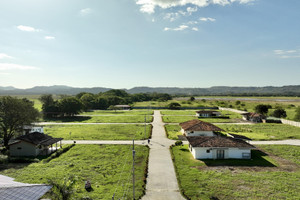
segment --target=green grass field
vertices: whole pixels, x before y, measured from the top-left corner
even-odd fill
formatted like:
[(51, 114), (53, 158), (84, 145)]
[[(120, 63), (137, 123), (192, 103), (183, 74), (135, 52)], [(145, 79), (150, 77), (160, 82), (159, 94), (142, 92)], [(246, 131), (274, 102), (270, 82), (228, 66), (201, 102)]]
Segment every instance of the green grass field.
[(115, 116), (120, 115), (153, 115), (153, 110), (136, 110), (124, 111), (118, 110), (114, 111), (110, 110), (95, 110), (88, 112), (84, 112), (79, 115), (117, 115)]
[[(195, 119), (199, 119), (195, 116), (174, 116), (171, 115), (167, 116), (162, 116), (162, 118), (163, 122), (168, 123), (179, 123)], [(241, 121), (239, 120), (241, 119), (234, 119), (212, 118), (202, 118), (199, 120), (211, 123), (228, 123), (232, 122), (232, 123)]]
[(184, 146), (176, 146), (171, 149), (173, 156), (177, 176), (181, 191), (188, 199), (195, 200), (205, 200), (214, 199), (225, 200), (230, 199), (234, 200), (247, 199), (256, 199), (260, 200), (271, 199), (300, 199), (299, 191), (300, 185), (300, 168), (299, 164), (300, 156), (300, 147), (296, 146), (280, 146), (272, 145), (260, 147), (268, 152), (289, 160), (283, 160), (277, 157), (265, 155), (264, 153), (255, 152), (253, 160), (230, 160), (226, 161), (222, 160), (212, 160), (208, 161), (202, 160), (195, 160), (189, 151), (187, 145)]
[[(127, 199), (132, 199), (132, 181), (131, 177), (132, 167), (132, 149), (131, 145), (76, 145), (67, 152), (47, 163), (41, 162), (37, 163), (33, 163), (22, 168), (14, 167), (4, 170), (0, 170), (1, 174), (16, 178), (15, 181), (27, 183), (47, 183), (47, 179), (55, 180), (60, 182), (71, 175), (77, 176), (77, 180), (74, 188), (75, 192), (70, 199), (81, 199), (89, 197), (89, 199), (112, 199), (113, 193), (115, 192), (115, 199), (123, 198), (121, 197), (126, 194)], [(148, 147), (135, 145), (136, 152), (135, 167), (135, 189), (136, 199), (139, 199), (145, 193), (145, 181), (146, 177), (145, 172), (147, 168), (147, 163), (149, 151)], [(90, 180), (93, 190), (88, 193), (84, 188), (85, 180)], [(46, 198), (50, 196), (45, 196)]]
[[(47, 119), (43, 121), (50, 122), (64, 122), (83, 123), (144, 123), (145, 121), (145, 116), (140, 115), (132, 116), (120, 116), (116, 115), (116, 116), (78, 116), (70, 118), (59, 118)], [(153, 118), (153, 116), (147, 116), (146, 118), (146, 122), (148, 123), (152, 122)]]
[(254, 140), (273, 140), (294, 139), (300, 139), (300, 128), (298, 127), (282, 124), (269, 124), (259, 123), (261, 124), (247, 125), (225, 125), (223, 124), (218, 126), (227, 132), (246, 136)]
[(126, 140), (137, 139), (137, 140), (149, 138), (151, 134), (151, 125), (146, 125), (146, 135), (145, 132), (145, 125), (131, 124), (124, 125), (122, 124), (118, 124), (108, 125), (102, 124), (100, 125), (97, 124), (93, 125), (48, 125), (44, 127), (45, 133), (53, 137), (61, 137), (67, 140)]
[(182, 135), (181, 131), (180, 133), (181, 127), (178, 125), (165, 125), (165, 128), (167, 136), (170, 139), (176, 140), (178, 139), (178, 135)]

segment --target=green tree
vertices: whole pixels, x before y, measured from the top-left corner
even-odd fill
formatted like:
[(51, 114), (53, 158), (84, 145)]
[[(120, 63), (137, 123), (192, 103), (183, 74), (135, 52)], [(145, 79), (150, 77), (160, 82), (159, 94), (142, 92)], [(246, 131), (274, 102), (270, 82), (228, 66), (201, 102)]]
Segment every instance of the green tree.
[(80, 99), (81, 103), (82, 102), (84, 110), (86, 110), (93, 109), (95, 105), (95, 95), (94, 95), (90, 93), (85, 93), (87, 94), (82, 95)]
[(59, 101), (58, 106), (61, 113), (65, 116), (73, 116), (80, 113), (83, 107), (82, 103), (77, 98), (73, 97), (67, 97)]
[(296, 121), (300, 121), (300, 105), (298, 108), (297, 106), (296, 113), (294, 119)]
[(286, 111), (282, 108), (277, 108), (273, 111), (272, 116), (279, 118), (283, 118), (287, 117)]
[(256, 106), (255, 109), (254, 109), (256, 113), (259, 113), (265, 115), (268, 113), (268, 109), (271, 108), (273, 108), (269, 105), (260, 104)]
[(168, 107), (170, 109), (174, 110), (178, 110), (182, 107), (181, 106), (180, 104), (176, 102), (173, 102), (169, 104)]
[(22, 132), (24, 125), (29, 125), (37, 120), (40, 115), (38, 110), (34, 108), (34, 103), (24, 98), (25, 99), (20, 99), (8, 96), (5, 96), (0, 98), (0, 134), (1, 138), (3, 138), (4, 145), (7, 149), (9, 140), (15, 136), (19, 133)]
[(52, 117), (59, 114), (58, 102), (54, 100), (52, 95), (50, 94), (44, 94), (46, 95), (41, 95), (39, 99), (42, 103), (42, 112), (45, 118), (46, 117)]
[(190, 99), (190, 101), (195, 101), (195, 97), (191, 96)]

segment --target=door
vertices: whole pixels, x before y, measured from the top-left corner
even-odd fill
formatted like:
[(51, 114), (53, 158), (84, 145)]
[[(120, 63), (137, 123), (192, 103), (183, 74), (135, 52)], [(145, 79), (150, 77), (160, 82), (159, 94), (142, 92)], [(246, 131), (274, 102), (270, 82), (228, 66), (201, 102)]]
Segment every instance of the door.
[(217, 150), (217, 159), (224, 159), (224, 150)]

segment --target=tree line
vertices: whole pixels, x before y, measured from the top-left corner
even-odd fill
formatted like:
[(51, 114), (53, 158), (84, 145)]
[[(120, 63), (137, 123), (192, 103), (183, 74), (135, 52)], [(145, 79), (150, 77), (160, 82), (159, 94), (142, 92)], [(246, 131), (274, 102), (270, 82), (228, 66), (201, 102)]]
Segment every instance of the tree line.
[(75, 96), (66, 96), (59, 100), (54, 100), (53, 96), (50, 94), (43, 95), (39, 98), (42, 103), (42, 110), (44, 117), (48, 118), (55, 117), (71, 117), (78, 114), (82, 111), (86, 111), (96, 109), (105, 110), (115, 105), (129, 105), (135, 102), (150, 101), (165, 101), (173, 99), (169, 94), (161, 93), (146, 93), (130, 94), (123, 90), (118, 90), (114, 89), (106, 92), (96, 94), (83, 92), (80, 93)]

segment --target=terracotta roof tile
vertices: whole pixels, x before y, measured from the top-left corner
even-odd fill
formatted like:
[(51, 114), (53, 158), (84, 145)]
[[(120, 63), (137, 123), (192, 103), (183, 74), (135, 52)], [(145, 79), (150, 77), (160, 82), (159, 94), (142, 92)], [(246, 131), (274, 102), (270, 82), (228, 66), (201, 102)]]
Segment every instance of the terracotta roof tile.
[(235, 148), (255, 148), (254, 146), (242, 140), (229, 137), (213, 136), (214, 137), (206, 136), (188, 136), (190, 137), (186, 137), (189, 142), (192, 146), (193, 147), (221, 147), (230, 148), (228, 147)]
[(225, 131), (210, 123), (201, 121), (202, 120), (195, 119), (193, 120), (188, 121), (178, 124), (186, 131)]

